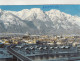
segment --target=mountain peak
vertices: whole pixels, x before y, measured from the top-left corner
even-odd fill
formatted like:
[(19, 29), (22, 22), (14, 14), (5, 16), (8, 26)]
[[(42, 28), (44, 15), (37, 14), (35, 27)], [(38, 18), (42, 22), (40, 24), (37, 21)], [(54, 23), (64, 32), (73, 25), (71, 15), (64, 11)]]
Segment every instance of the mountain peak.
[(39, 8), (33, 8), (30, 10), (42, 10)]
[(31, 8), (33, 9), (29, 9), (34, 12), (39, 13), (43, 12), (44, 11), (39, 8)]

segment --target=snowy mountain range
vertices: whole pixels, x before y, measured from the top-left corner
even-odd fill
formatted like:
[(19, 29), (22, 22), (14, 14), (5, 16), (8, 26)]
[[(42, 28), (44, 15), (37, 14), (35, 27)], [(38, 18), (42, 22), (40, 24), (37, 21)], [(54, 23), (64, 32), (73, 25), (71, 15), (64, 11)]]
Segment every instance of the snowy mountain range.
[(59, 10), (53, 9), (49, 11), (44, 11), (39, 8), (33, 8), (31, 9), (24, 9), (20, 11), (8, 11), (0, 9), (0, 33), (8, 32), (11, 33), (24, 33), (29, 32), (31, 34), (41, 34), (45, 35), (44, 34), (48, 35), (52, 34), (56, 35), (65, 34), (80, 34), (80, 17), (76, 16), (73, 16), (69, 14), (62, 12)]

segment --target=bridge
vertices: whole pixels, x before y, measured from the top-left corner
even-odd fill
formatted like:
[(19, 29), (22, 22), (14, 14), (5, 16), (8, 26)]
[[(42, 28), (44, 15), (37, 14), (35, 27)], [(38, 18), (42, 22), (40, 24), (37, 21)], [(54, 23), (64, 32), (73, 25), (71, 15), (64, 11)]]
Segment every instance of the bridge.
[(33, 61), (27, 57), (24, 56), (18, 53), (14, 50), (10, 47), (12, 46), (8, 46), (7, 48), (8, 52), (17, 58), (17, 61)]

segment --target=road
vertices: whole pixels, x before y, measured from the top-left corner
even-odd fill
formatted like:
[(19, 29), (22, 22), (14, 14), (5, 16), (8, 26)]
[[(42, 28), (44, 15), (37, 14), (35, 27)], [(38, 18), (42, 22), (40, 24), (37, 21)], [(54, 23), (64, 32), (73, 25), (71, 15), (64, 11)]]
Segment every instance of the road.
[(33, 61), (27, 57), (23, 56), (12, 49), (11, 46), (8, 46), (7, 48), (9, 53), (10, 53), (19, 59), (19, 60), (24, 61)]

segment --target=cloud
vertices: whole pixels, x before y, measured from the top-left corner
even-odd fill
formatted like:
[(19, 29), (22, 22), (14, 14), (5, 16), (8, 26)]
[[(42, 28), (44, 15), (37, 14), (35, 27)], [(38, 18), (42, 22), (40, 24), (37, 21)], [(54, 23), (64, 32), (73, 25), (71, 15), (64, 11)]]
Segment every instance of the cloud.
[(35, 5), (39, 4), (37, 5), (44, 4), (80, 4), (80, 0), (75, 0), (77, 1), (71, 0), (0, 0), (0, 5), (31, 5), (35, 4)]

